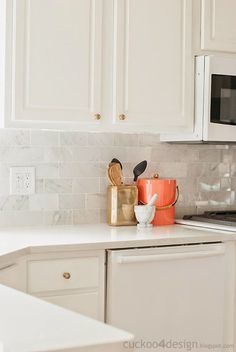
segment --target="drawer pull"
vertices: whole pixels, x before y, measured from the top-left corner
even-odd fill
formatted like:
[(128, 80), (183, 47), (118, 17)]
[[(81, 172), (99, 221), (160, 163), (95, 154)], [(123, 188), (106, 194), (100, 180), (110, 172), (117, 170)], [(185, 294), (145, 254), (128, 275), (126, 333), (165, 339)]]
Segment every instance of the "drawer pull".
[(124, 120), (126, 119), (126, 115), (124, 114), (120, 114), (119, 116), (119, 120), (123, 121)]
[(64, 274), (63, 272), (63, 277), (66, 279), (70, 279), (71, 278), (71, 274), (69, 272), (65, 272)]

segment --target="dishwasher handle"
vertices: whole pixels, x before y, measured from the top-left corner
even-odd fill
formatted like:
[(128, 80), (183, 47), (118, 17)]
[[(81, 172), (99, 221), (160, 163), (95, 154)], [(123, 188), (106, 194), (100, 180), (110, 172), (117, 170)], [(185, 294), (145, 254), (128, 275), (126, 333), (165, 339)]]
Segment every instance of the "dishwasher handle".
[(122, 264), (134, 263), (143, 262), (147, 262), (175, 260), (189, 259), (200, 258), (215, 256), (222, 255), (226, 252), (224, 248), (218, 248), (213, 250), (197, 251), (188, 252), (176, 253), (157, 254), (143, 255), (130, 255), (125, 256), (125, 255), (117, 257), (117, 263)]

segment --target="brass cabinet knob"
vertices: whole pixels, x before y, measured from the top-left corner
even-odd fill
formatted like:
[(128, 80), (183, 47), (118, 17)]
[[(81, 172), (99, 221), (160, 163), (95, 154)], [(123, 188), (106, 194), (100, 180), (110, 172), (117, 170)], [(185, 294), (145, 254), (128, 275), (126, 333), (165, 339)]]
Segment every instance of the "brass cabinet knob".
[(64, 271), (63, 276), (65, 279), (70, 279), (71, 278), (71, 274), (69, 272), (65, 272)]
[(119, 120), (124, 121), (126, 118), (125, 114), (121, 114), (120, 116), (119, 114)]
[(99, 114), (95, 114), (94, 116), (96, 120), (100, 120), (101, 119), (101, 115)]

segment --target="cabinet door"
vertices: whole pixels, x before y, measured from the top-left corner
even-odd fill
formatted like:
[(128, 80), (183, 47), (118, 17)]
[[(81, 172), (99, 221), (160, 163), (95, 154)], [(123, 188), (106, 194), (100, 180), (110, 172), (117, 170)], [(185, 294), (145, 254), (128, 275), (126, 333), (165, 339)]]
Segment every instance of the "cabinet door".
[(53, 296), (41, 297), (42, 299), (62, 307), (76, 312), (90, 317), (99, 320), (104, 321), (104, 302), (98, 292), (84, 292), (82, 293), (61, 295)]
[(0, 263), (0, 284), (25, 292), (26, 292), (26, 262), (22, 260), (23, 261), (17, 262), (12, 262)]
[(113, 123), (123, 126), (123, 130), (158, 132), (187, 131), (192, 131), (193, 125), (193, 83), (194, 61), (191, 50), (192, 34), (192, 0), (115, 0), (114, 15), (115, 19), (114, 58), (114, 90)]
[[(14, 126), (21, 126), (20, 121), (33, 126), (41, 121), (44, 127), (53, 122), (56, 128), (56, 122), (63, 124), (67, 127), (76, 124), (82, 128), (85, 124), (96, 123), (95, 114), (101, 113), (101, 63), (102, 41), (102, 22), (103, 0), (53, 0), (11, 0), (8, 5), (8, 38), (12, 38), (12, 48), (8, 48), (9, 59), (13, 57), (11, 65), (8, 69), (7, 83), (12, 85), (7, 92), (7, 112), (8, 118), (7, 125)], [(9, 17), (12, 11), (13, 13), (12, 24)], [(9, 8), (11, 2), (13, 9)]]
[(105, 250), (84, 251), (73, 252), (69, 255), (68, 253), (51, 255), (47, 255), (32, 256), (28, 263), (28, 292), (42, 299), (71, 310), (92, 317), (92, 318), (104, 321), (104, 312), (105, 296), (104, 292), (105, 282)]
[(236, 4), (235, 0), (202, 0), (202, 4), (201, 35), (201, 49), (205, 50), (209, 50), (231, 52), (236, 53), (236, 23), (235, 19), (236, 9)]

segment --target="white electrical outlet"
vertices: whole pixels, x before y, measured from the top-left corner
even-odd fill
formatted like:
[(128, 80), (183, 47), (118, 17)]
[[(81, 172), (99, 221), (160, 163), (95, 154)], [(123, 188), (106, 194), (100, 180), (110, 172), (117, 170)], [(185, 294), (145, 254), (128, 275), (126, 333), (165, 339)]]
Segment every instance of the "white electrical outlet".
[(26, 195), (35, 193), (35, 168), (33, 167), (11, 167), (10, 170), (10, 192), (11, 194), (22, 195)]

